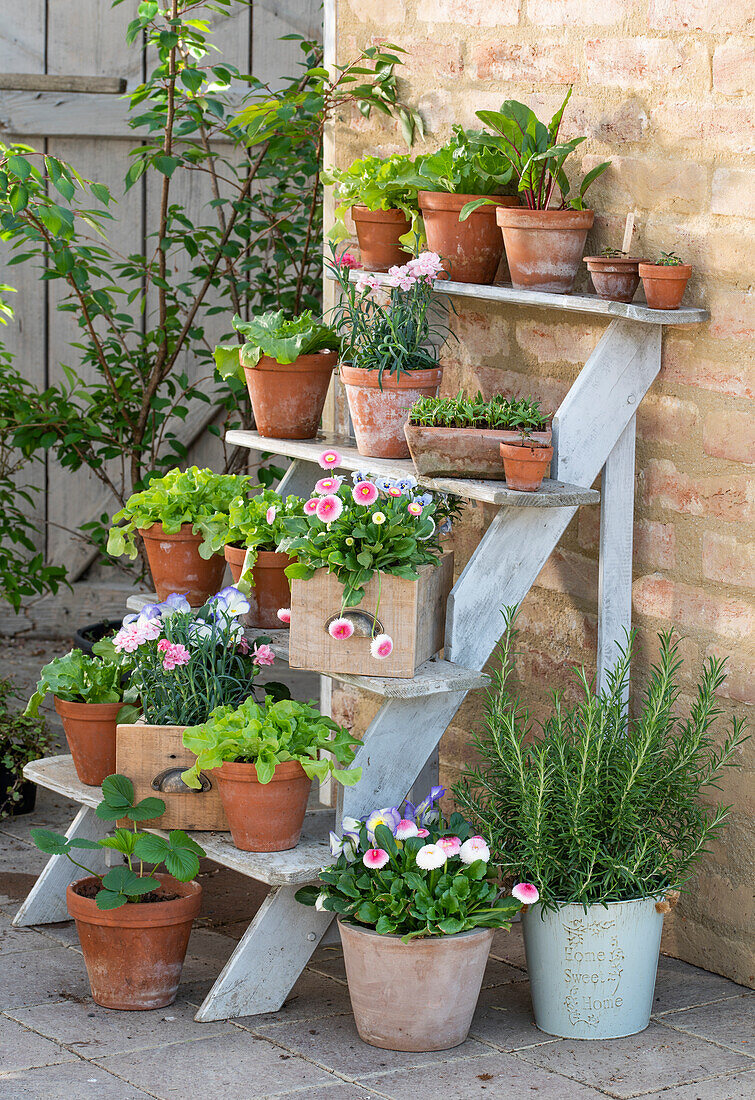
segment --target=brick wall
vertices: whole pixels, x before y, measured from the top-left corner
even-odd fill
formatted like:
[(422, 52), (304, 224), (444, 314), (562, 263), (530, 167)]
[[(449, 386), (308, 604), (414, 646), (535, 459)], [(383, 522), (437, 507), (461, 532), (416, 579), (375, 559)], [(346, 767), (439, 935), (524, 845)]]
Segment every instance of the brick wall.
[[(744, 715), (755, 700), (752, 675), (755, 566), (753, 534), (755, 431), (753, 416), (755, 300), (751, 259), (755, 237), (755, 14), (750, 6), (715, 0), (385, 0), (337, 0), (337, 61), (341, 63), (371, 39), (390, 40), (409, 51), (401, 76), (402, 94), (420, 107), (428, 129), (426, 149), (444, 140), (453, 121), (473, 126), (475, 109), (498, 107), (504, 98), (519, 98), (547, 115), (572, 85), (574, 90), (563, 133), (588, 135), (581, 157), (583, 170), (610, 156), (614, 164), (589, 192), (597, 217), (587, 251), (620, 245), (626, 212), (636, 210), (635, 253), (650, 254), (673, 249), (695, 266), (686, 299), (710, 308), (711, 323), (664, 334), (662, 373), (638, 412), (634, 622), (640, 633), (634, 680), (635, 693), (656, 647), (656, 631), (674, 624), (683, 636), (685, 684), (691, 689), (708, 654), (729, 656), (729, 678), (721, 693), (721, 709)], [(468, 389), (538, 396), (549, 410), (555, 409), (603, 330), (601, 324), (552, 312), (461, 304), (454, 325), (460, 339), (445, 358), (444, 392)], [(733, 805), (731, 824), (672, 919), (667, 922), (665, 950), (751, 985), (755, 979), (751, 944), (755, 790), (752, 740), (742, 753), (743, 768), (724, 777), (723, 797)], [(523, 607), (521, 681), (537, 713), (555, 686), (569, 690), (571, 666), (595, 663), (598, 509), (581, 509)], [(342, 167), (364, 151), (385, 154), (403, 149), (391, 126), (356, 115), (340, 119), (333, 136), (335, 161)], [(443, 780), (452, 783), (469, 754), (469, 732), (480, 720), (481, 699), (469, 699), (441, 744)], [(488, 507), (471, 506), (456, 536), (457, 567), (462, 567), (492, 517)], [(336, 696), (337, 714), (364, 728), (373, 703), (350, 690)]]

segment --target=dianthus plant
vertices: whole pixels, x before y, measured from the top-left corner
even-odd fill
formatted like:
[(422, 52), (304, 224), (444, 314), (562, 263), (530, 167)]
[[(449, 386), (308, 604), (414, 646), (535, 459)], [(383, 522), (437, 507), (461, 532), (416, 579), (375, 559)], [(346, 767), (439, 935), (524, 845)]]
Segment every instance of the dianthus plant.
[[(188, 726), (204, 722), (215, 707), (223, 705), (237, 706), (255, 693), (253, 682), (263, 666), (274, 664), (274, 656), (267, 638), (259, 636), (251, 646), (245, 637), (240, 618), (251, 606), (239, 589), (229, 586), (212, 597), (199, 610), (192, 610), (184, 596), (172, 593), (163, 603), (146, 605), (138, 615), (126, 616), (122, 627), (112, 640), (96, 643), (97, 652), (120, 657), (122, 668), (130, 673), (130, 690), (140, 699), (141, 709), (133, 708), (127, 718), (121, 711), (120, 721), (134, 721), (141, 712), (148, 724)], [(291, 695), (283, 683), (267, 683), (264, 690), (275, 698), (287, 698)]]
[[(436, 786), (417, 807), (406, 800), (401, 806), (378, 809), (364, 819), (344, 818), (341, 837), (331, 832), (331, 853), (336, 857), (335, 864), (320, 871), (320, 884), (303, 888), (296, 895), (298, 901), (335, 913), (348, 922), (373, 928), (379, 933), (401, 935), (405, 943), (415, 937), (450, 935), (478, 928), (508, 928), (513, 915), (522, 908), (517, 897), (503, 895), (495, 870), (490, 867), (490, 850), (483, 836), (474, 835), (471, 825), (457, 812), (446, 821), (437, 804), (445, 789)], [(528, 900), (537, 900), (536, 891)]]

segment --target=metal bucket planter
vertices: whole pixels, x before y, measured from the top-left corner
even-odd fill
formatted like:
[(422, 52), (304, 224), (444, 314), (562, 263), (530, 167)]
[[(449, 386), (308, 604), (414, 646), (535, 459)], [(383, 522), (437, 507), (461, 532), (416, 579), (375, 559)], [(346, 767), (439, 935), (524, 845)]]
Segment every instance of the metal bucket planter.
[(603, 1039), (623, 1037), (642, 1031), (648, 1026), (653, 999), (664, 912), (657, 912), (655, 898), (645, 898), (630, 901), (591, 906), (585, 911), (580, 905), (565, 905), (556, 912), (545, 911), (537, 904), (521, 915), (536, 1026), (542, 1031), (559, 1037), (581, 1039)]

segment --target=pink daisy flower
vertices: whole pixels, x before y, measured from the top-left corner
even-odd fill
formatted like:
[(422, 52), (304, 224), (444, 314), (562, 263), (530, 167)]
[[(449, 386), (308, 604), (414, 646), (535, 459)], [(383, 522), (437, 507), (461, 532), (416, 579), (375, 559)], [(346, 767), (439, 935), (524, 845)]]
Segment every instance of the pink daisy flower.
[(340, 466), (342, 459), (340, 453), (333, 449), (324, 451), (319, 457), (318, 460), (319, 465), (324, 469), (330, 469)]
[(419, 828), (416, 835), (419, 837), (424, 839), (430, 835), (429, 831), (425, 828)]
[(403, 491), (399, 487), (394, 485), (389, 487), (387, 491), (389, 496), (394, 498), (398, 498), (403, 495)]
[(386, 634), (378, 634), (372, 640), (370, 646), (370, 651), (373, 658), (378, 659), (384, 659), (390, 656), (393, 651), (393, 642), (390, 636)]
[(389, 855), (385, 850), (378, 848), (373, 848), (366, 850), (363, 856), (363, 863), (367, 868), (379, 870), (383, 868), (389, 861)]
[(331, 637), (337, 640), (345, 640), (351, 637), (354, 632), (354, 626), (351, 620), (341, 617), (332, 621), (328, 627), (328, 631)]
[(314, 491), (320, 496), (335, 493), (342, 483), (342, 478), (326, 477), (317, 481)]
[(274, 522), (277, 512), (276, 506), (270, 506), (266, 512), (266, 520), (267, 524), (271, 524)]
[(461, 843), (460, 838), (453, 836), (449, 836), (440, 838), (437, 843), (443, 850), (449, 858), (458, 855), (461, 848)]
[(461, 846), (458, 854), (462, 862), (466, 864), (470, 864), (480, 860), (485, 862), (489, 861), (491, 853), (489, 847), (483, 837), (479, 836), (473, 836), (464, 842)]
[(512, 890), (512, 895), (524, 905), (528, 905), (535, 904), (539, 899), (539, 890), (531, 883), (522, 882), (515, 885)]
[(274, 664), (275, 660), (275, 656), (270, 646), (266, 644), (255, 645), (252, 650), (253, 663), (258, 666), (270, 666)]
[(332, 494), (321, 497), (317, 504), (316, 511), (317, 518), (326, 523), (329, 523), (337, 519), (341, 514), (343, 510), (343, 503), (340, 498)]
[(304, 513), (308, 515), (312, 515), (316, 513), (317, 507), (319, 500), (315, 497), (311, 497), (303, 506)]
[(352, 489), (352, 495), (355, 502), (365, 506), (373, 504), (378, 499), (378, 488), (374, 483), (365, 480), (357, 482)]
[(291, 618), (291, 608), (280, 608), (277, 612), (277, 616), (280, 621), (285, 624), (290, 624)]
[(396, 839), (403, 840), (419, 835), (419, 830), (414, 821), (406, 819), (402, 819), (397, 826), (394, 834)]
[(420, 516), (423, 511), (423, 506), (417, 502), (410, 502), (407, 506), (407, 510), (411, 515), (416, 516)]

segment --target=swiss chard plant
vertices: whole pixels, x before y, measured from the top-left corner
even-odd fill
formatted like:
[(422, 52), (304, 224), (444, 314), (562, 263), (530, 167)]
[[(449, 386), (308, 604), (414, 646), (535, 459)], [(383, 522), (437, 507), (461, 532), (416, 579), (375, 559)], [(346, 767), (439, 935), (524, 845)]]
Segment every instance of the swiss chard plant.
[(122, 671), (117, 661), (112, 661), (102, 656), (88, 656), (78, 649), (72, 649), (68, 654), (54, 659), (42, 668), (36, 689), (29, 700), (24, 715), (30, 717), (37, 717), (39, 705), (47, 694), (51, 692), (58, 698), (64, 701), (93, 704), (114, 704), (124, 700), (124, 690), (121, 683)]
[(483, 132), (466, 131), (459, 125), (453, 127), (452, 137), (434, 153), (418, 155), (415, 162), (416, 176), (414, 183), (422, 190), (448, 192), (454, 194), (483, 195), (516, 194), (516, 185), (512, 186), (513, 169), (508, 158), (502, 153), (496, 140)]
[(492, 429), (521, 431), (525, 433), (544, 430), (548, 425), (548, 420), (541, 411), (538, 401), (527, 398), (510, 400), (501, 395), (495, 395), (487, 402), (480, 391), (473, 397), (466, 397), (461, 390), (455, 397), (448, 398), (434, 397), (423, 397), (414, 402), (409, 413), (409, 424), (433, 427)]
[(226, 544), (247, 549), (244, 568), (239, 584), (253, 583), (252, 570), (257, 559), (258, 551), (276, 551), (280, 542), (286, 535), (285, 519), (289, 517), (304, 516), (302, 499), (294, 495), (283, 498), (273, 490), (267, 489), (252, 496), (240, 496), (231, 501), (227, 511), (220, 512), (207, 523), (207, 540), (200, 549), (202, 557), (209, 557), (211, 553), (221, 552)]
[[(193, 881), (199, 871), (199, 859), (207, 853), (182, 830), (171, 830), (167, 838), (138, 831), (137, 822), (154, 820), (165, 812), (165, 803), (161, 798), (149, 797), (135, 803), (134, 786), (126, 776), (115, 774), (105, 778), (102, 784), (103, 799), (94, 812), (103, 821), (129, 820), (133, 827), (117, 827), (113, 834), (95, 841), (77, 837), (71, 839), (50, 830), (37, 828), (31, 830), (32, 840), (41, 851), (51, 856), (64, 855), (89, 876), (100, 880), (102, 886), (94, 898), (97, 909), (110, 910), (141, 902), (160, 891), (161, 883), (153, 874), (161, 864), (179, 882)], [(105, 849), (119, 853), (126, 862), (110, 869), (103, 875), (87, 867), (72, 855), (72, 851)], [(151, 864), (151, 872), (144, 867)], [(160, 901), (159, 896), (149, 899)]]
[(386, 210), (397, 210), (403, 213), (410, 225), (408, 232), (398, 239), (410, 251), (415, 251), (424, 238), (417, 200), (416, 169), (408, 154), (394, 154), (387, 157), (365, 156), (356, 160), (346, 169), (331, 168), (321, 174), (324, 184), (335, 184), (337, 188), (337, 204), (335, 210), (335, 224), (327, 236), (336, 241), (344, 240), (349, 235), (344, 220), (345, 214), (355, 205), (361, 205), (371, 211)]
[(162, 477), (153, 478), (144, 489), (130, 496), (123, 507), (113, 517), (107, 545), (108, 553), (114, 556), (125, 555), (132, 559), (137, 555), (136, 537), (139, 529), (148, 529), (157, 524), (161, 524), (166, 534), (177, 534), (184, 524), (191, 524), (193, 532), (205, 535), (209, 521), (220, 512), (227, 511), (231, 501), (246, 490), (250, 479), (242, 475), (218, 474), (209, 469), (199, 469), (195, 466), (183, 471), (175, 468)]
[(284, 365), (293, 363), (299, 356), (312, 354), (326, 350), (337, 351), (340, 347), (340, 340), (334, 329), (315, 319), (310, 311), (305, 311), (296, 317), (287, 316), (283, 311), (270, 311), (244, 322), (238, 315), (233, 318), (233, 327), (243, 342), (216, 346), (214, 354), (217, 369), (223, 378), (235, 377), (244, 382), (243, 366), (255, 367), (263, 356), (269, 357)]
[(254, 763), (259, 783), (266, 784), (272, 780), (277, 765), (289, 761), (298, 761), (309, 778), (324, 781), (329, 775), (344, 785), (354, 785), (361, 778), (361, 768), (349, 768), (360, 742), (312, 705), (290, 699), (276, 701), (268, 696), (261, 705), (250, 698), (239, 707), (223, 706), (215, 708), (203, 724), (189, 728), (183, 734), (183, 745), (197, 757), (195, 764), (181, 775), (185, 783), (196, 790), (200, 787), (199, 773), (219, 767), (225, 762)]

